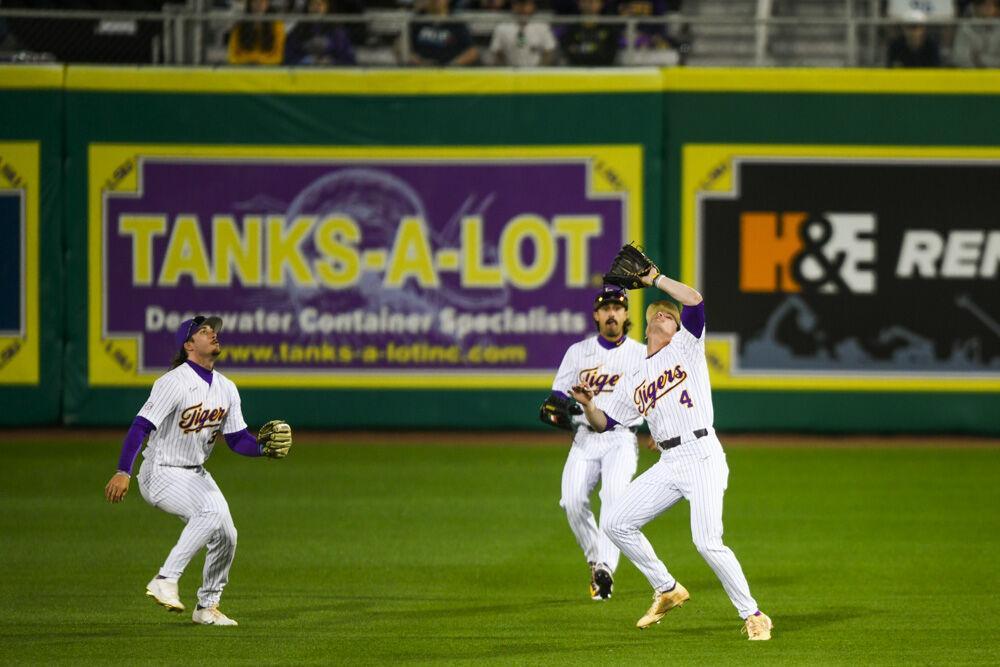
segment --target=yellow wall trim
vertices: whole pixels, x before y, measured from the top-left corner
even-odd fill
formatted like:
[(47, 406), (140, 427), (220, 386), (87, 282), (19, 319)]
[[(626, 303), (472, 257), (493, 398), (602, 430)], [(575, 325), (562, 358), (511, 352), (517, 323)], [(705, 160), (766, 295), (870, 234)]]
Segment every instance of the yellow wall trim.
[(813, 68), (746, 68), (732, 69), (675, 68), (663, 70), (664, 90), (670, 92), (745, 92), (766, 93), (777, 92), (810, 93), (949, 94), (1000, 94), (1000, 70), (970, 70), (936, 69), (915, 70), (839, 68), (835, 69)]
[(43, 65), (25, 64), (23, 65), (0, 65), (0, 88), (7, 89), (63, 88), (66, 67), (59, 65)]
[[(217, 68), (67, 66), (66, 87), (71, 90), (145, 91), (208, 93), (251, 93), (377, 95), (443, 95), (460, 94), (487, 95), (660, 92), (704, 92), (912, 94), (1000, 94), (1000, 70), (919, 70), (791, 68), (545, 69), (520, 70), (502, 69), (348, 69), (326, 70), (278, 68)], [(43, 80), (47, 86), (57, 85), (62, 67), (31, 68), (0, 67), (0, 85), (7, 85), (5, 74), (22, 83)]]
[(368, 70), (364, 68), (328, 70), (276, 68), (176, 68), (71, 66), (68, 70), (67, 88), (72, 90), (147, 91), (168, 91), (202, 93), (252, 93), (376, 95), (493, 94), (551, 94), (617, 92), (659, 92), (662, 88), (661, 71), (654, 68), (630, 69), (540, 69), (536, 70), (474, 69), (411, 70), (407, 69)]

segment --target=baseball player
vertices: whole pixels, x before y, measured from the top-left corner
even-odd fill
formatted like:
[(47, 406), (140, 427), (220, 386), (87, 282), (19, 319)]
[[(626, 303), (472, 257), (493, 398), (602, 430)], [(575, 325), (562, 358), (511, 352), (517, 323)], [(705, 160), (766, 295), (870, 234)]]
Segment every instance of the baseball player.
[(758, 609), (741, 567), (732, 551), (723, 544), (722, 507), (729, 471), (726, 458), (713, 427), (713, 408), (705, 350), (705, 317), (702, 296), (691, 287), (662, 275), (654, 265), (641, 279), (642, 284), (655, 286), (684, 306), (681, 312), (671, 300), (654, 301), (646, 308), (646, 357), (628, 369), (609, 398), (599, 404), (593, 383), (577, 383), (571, 393), (584, 407), (584, 414), (594, 430), (602, 432), (644, 417), (662, 452), (659, 461), (634, 480), (603, 516), (602, 529), (646, 577), (654, 589), (652, 606), (636, 623), (640, 630), (659, 622), (669, 610), (689, 600), (689, 593), (669, 572), (639, 529), (683, 498), (689, 501), (692, 538), (697, 549), (716, 574), (743, 620), (749, 640), (769, 640), (774, 623)]
[(202, 585), (198, 592), (198, 602), (192, 618), (196, 624), (234, 626), (238, 623), (217, 609), (235, 554), (237, 534), (226, 500), (209, 472), (203, 467), (221, 434), (227, 445), (241, 456), (285, 458), (292, 443), (291, 428), (277, 419), (265, 425), (256, 438), (248, 431), (241, 409), (241, 400), (235, 384), (213, 368), (221, 349), (218, 339), (221, 323), (220, 318), (199, 316), (183, 322), (176, 333), (178, 351), (171, 370), (155, 381), (149, 398), (133, 422), (123, 444), (117, 471), (105, 487), (105, 496), (110, 503), (122, 502), (129, 488), (133, 464), (144, 439), (149, 438), (138, 474), (141, 495), (150, 504), (179, 517), (187, 524), (157, 575), (147, 585), (146, 595), (170, 611), (182, 612), (185, 608), (178, 595), (178, 580), (194, 554), (206, 547)]
[[(613, 589), (613, 574), (618, 564), (620, 552), (606, 535), (599, 531), (590, 504), (590, 495), (600, 479), (601, 487), (599, 494), (603, 508), (607, 508), (622, 493), (636, 471), (637, 463), (637, 448), (635, 431), (643, 421), (639, 415), (601, 433), (596, 432), (579, 414), (570, 423), (576, 433), (562, 474), (560, 506), (565, 510), (570, 527), (591, 568), (590, 594), (593, 601), (610, 599)], [(645, 354), (644, 346), (627, 336), (630, 325), (627, 315), (628, 300), (624, 291), (610, 286), (597, 295), (593, 304), (593, 319), (599, 334), (571, 345), (566, 352), (552, 386), (553, 398), (567, 398), (574, 385), (585, 383), (594, 388), (596, 404), (603, 407), (620, 380), (625, 369), (641, 360)]]

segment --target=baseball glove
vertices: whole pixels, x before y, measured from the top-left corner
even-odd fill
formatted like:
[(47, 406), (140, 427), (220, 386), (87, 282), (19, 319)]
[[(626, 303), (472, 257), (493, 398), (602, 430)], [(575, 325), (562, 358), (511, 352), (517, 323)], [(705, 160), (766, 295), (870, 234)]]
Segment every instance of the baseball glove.
[(257, 437), (257, 441), (262, 455), (273, 458), (285, 458), (292, 444), (291, 427), (285, 422), (281, 420), (272, 420), (261, 427)]
[(637, 289), (645, 287), (641, 280), (655, 265), (642, 249), (632, 243), (623, 246), (613, 261), (610, 270), (603, 277), (604, 283), (616, 285), (624, 289)]
[(572, 417), (584, 413), (581, 407), (575, 400), (556, 394), (552, 394), (541, 404), (539, 415), (541, 421), (554, 427), (572, 431), (576, 429), (572, 422)]

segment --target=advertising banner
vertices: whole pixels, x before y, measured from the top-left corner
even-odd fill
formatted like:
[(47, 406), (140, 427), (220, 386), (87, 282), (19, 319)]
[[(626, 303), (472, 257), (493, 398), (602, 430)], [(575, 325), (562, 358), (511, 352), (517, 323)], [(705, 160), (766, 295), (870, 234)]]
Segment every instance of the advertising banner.
[(1000, 388), (1000, 203), (995, 194), (1000, 179), (1000, 150), (965, 148), (686, 145), (684, 149), (683, 271), (706, 295), (710, 358), (714, 386), (733, 389), (792, 388), (832, 390), (995, 391)]
[(39, 381), (39, 151), (38, 143), (18, 142), (0, 142), (0, 238), (4, 239), (0, 247), (0, 385), (37, 385)]
[[(91, 386), (144, 386), (167, 369), (176, 351), (173, 334), (180, 322), (195, 314), (218, 315), (223, 321), (221, 365), (245, 387), (524, 387), (547, 387), (566, 347), (594, 330), (589, 310), (601, 276), (624, 241), (642, 241), (642, 148), (634, 145), (618, 146), (351, 148), (91, 144), (89, 151), (89, 323), (88, 376)], [(632, 318), (641, 314), (642, 304), (634, 300)]]

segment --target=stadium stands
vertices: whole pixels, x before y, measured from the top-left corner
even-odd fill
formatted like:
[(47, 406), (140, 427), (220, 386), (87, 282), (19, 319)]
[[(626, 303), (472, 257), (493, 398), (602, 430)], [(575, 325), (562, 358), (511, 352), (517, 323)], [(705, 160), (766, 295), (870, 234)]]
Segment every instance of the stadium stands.
[[(945, 64), (951, 64), (951, 47), (958, 24), (984, 31), (1000, 31), (1000, 18), (974, 13), (973, 3), (963, 0), (838, 0), (656, 0), (645, 2), (606, 0), (602, 13), (595, 20), (623, 31), (616, 65), (768, 66), (801, 67), (884, 66), (888, 44), (901, 35), (901, 25), (917, 11), (935, 42), (940, 44)], [(159, 0), (76, 0), (69, 2), (6, 0), (0, 4), (0, 58), (8, 62), (31, 61), (198, 65), (226, 64), (229, 33), (245, 14), (246, 2), (232, 0), (187, 0), (178, 3)], [(408, 26), (419, 17), (424, 0), (335, 0), (323, 20), (343, 26), (350, 35), (358, 65), (372, 67), (398, 66), (409, 52)], [(494, 27), (511, 18), (502, 1), (452, 0), (452, 15), (466, 24), (481, 52), (486, 53)], [(537, 19), (552, 24), (557, 34), (581, 20), (572, 0), (537, 0)], [(306, 0), (272, 0), (270, 17), (283, 23), (287, 32), (305, 19)], [(654, 30), (667, 36), (668, 50), (651, 56), (635, 52), (643, 43), (640, 33)], [(555, 64), (567, 64), (563, 56)], [(487, 57), (480, 64), (493, 64)]]

